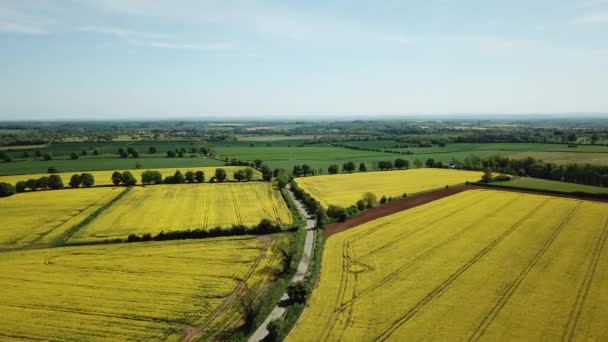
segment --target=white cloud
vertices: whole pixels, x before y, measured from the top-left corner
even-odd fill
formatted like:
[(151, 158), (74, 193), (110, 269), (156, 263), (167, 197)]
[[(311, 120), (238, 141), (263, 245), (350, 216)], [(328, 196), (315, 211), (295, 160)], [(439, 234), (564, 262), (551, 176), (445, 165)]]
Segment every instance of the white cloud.
[(574, 19), (574, 23), (579, 24), (595, 24), (608, 23), (608, 11), (604, 11), (606, 12), (599, 12), (583, 15), (578, 17)]
[(46, 34), (50, 31), (47, 29), (48, 21), (38, 17), (26, 14), (20, 11), (10, 8), (5, 3), (0, 3), (0, 32), (8, 33), (31, 34)]

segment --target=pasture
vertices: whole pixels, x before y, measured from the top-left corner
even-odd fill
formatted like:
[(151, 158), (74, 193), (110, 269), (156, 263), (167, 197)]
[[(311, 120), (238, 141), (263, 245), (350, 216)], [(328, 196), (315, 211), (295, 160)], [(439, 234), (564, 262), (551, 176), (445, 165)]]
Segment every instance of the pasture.
[(94, 220), (78, 232), (70, 242), (93, 241), (103, 239), (124, 238), (133, 233), (143, 234), (148, 233), (154, 235), (160, 232), (201, 228), (206, 229), (236, 225), (254, 226), (258, 224), (264, 217), (283, 224), (292, 224), (291, 215), (279, 191), (266, 182), (252, 182), (248, 183), (186, 184), (178, 185), (159, 185), (143, 187), (135, 187), (127, 194), (103, 212)]
[(389, 171), (383, 171), (303, 177), (296, 179), (298, 186), (315, 198), (325, 207), (331, 204), (335, 205), (346, 206), (354, 205), (362, 196), (366, 192), (373, 192), (380, 200), (380, 196), (395, 197), (401, 197), (405, 193), (409, 195), (415, 193), (463, 183), (467, 181), (479, 181), (483, 173), (476, 171), (470, 171), (432, 168)]
[(41, 191), (25, 193), (10, 197), (0, 198), (0, 249), (6, 249), (44, 246), (62, 237), (65, 232), (83, 221), (98, 209), (113, 199), (124, 190), (124, 188), (104, 187), (105, 188), (82, 189), (71, 189), (51, 191)]
[(583, 192), (595, 194), (604, 193), (608, 193), (608, 187), (602, 187), (579, 184), (548, 180), (528, 177), (515, 177), (511, 180), (503, 182), (495, 182), (491, 184), (498, 187), (505, 186), (514, 187), (524, 189), (532, 189), (541, 190), (556, 191), (568, 193), (573, 192)]
[[(217, 167), (199, 167), (177, 168), (170, 168), (152, 169), (160, 172), (164, 179), (164, 177), (172, 175), (179, 169), (183, 174), (188, 171), (196, 172), (197, 171), (203, 171), (205, 175), (205, 181), (208, 182), (211, 177), (213, 177), (217, 168), (223, 168), (227, 173), (227, 180), (234, 180), (233, 173), (238, 170), (246, 168), (242, 166), (219, 166)], [(112, 181), (111, 177), (114, 171), (122, 172), (126, 170), (120, 170), (94, 171), (89, 172), (95, 177), (95, 185), (112, 185)], [(50, 174), (28, 174), (26, 175), (20, 175), (0, 176), (0, 182), (5, 182), (13, 185), (20, 181), (26, 181), (31, 178), (36, 179), (44, 176), (48, 176)], [(63, 172), (61, 173), (57, 173), (62, 179), (65, 186), (68, 186), (71, 177), (75, 172)], [(141, 184), (141, 173), (149, 169), (145, 169), (131, 169), (129, 170), (137, 180), (137, 184)], [(254, 169), (254, 175), (253, 179), (257, 180), (261, 179), (261, 173)]]
[(280, 256), (272, 251), (278, 239), (265, 239), (243, 236), (239, 237), (198, 240), (101, 245), (15, 251), (0, 253), (0, 285), (2, 292), (0, 299), (0, 311), (3, 317), (0, 321), (0, 340), (47, 340), (51, 341), (70, 340), (78, 341), (93, 340), (178, 340), (186, 335), (207, 339), (220, 338), (221, 333), (235, 329), (243, 324), (238, 301), (249, 290), (255, 298), (280, 267)]
[(608, 317), (608, 251), (605, 247), (608, 236), (608, 204), (555, 197), (489, 190), (472, 190), (378, 219), (332, 236), (326, 241), (319, 284), (313, 293), (308, 306), (287, 340), (292, 341), (388, 341), (452, 340), (517, 341), (602, 340), (608, 335), (608, 327), (602, 317)]

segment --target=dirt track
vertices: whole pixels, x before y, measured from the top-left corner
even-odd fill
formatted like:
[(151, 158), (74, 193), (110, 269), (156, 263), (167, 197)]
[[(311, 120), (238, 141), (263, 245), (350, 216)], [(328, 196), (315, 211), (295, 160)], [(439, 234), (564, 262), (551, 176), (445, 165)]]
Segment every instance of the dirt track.
[(608, 202), (606, 199), (584, 198), (571, 195), (563, 194), (544, 193), (540, 192), (505, 188), (491, 188), (468, 185), (439, 190), (411, 197), (400, 199), (381, 206), (369, 209), (358, 215), (344, 222), (334, 223), (326, 226), (323, 233), (326, 238), (337, 233), (341, 232), (367, 222), (398, 212), (412, 208), (446, 197), (465, 191), (479, 189), (513, 192), (547, 196), (569, 198), (600, 202)]

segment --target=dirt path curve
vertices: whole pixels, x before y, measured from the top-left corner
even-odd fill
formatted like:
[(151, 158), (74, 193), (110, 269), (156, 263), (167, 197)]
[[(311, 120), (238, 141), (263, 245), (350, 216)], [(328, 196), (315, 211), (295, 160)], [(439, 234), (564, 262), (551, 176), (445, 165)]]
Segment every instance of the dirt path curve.
[[(300, 214), (306, 218), (306, 226), (307, 232), (304, 245), (303, 255), (298, 265), (296, 273), (293, 278), (292, 282), (303, 280), (308, 270), (310, 257), (312, 252), (316, 229), (316, 222), (308, 213), (301, 202), (297, 200), (290, 188), (287, 189), (297, 207)], [(268, 334), (267, 326), (271, 321), (282, 317), (286, 310), (279, 302), (266, 319), (251, 336), (248, 340), (250, 342), (258, 342), (263, 340)], [(284, 293), (281, 299), (282, 302), (288, 299), (287, 293)]]

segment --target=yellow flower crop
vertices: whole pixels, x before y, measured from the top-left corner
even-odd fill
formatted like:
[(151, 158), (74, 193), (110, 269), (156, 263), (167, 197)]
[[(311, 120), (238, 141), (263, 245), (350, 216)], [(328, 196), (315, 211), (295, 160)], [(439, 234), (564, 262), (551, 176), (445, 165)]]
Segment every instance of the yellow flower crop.
[(243, 292), (233, 293), (239, 283), (246, 282), (249, 288), (262, 288), (280, 265), (278, 257), (270, 252), (270, 241), (245, 236), (231, 238), (86, 246), (4, 252), (0, 254), (0, 287), (2, 291), (0, 298), (0, 339), (53, 340), (176, 340), (184, 335), (187, 325), (198, 327), (204, 326), (199, 336), (212, 336), (221, 331), (237, 328), (242, 323), (238, 303)]
[(142, 234), (147, 233), (154, 235), (162, 231), (170, 231), (200, 228), (227, 227), (237, 224), (249, 226), (257, 225), (264, 217), (287, 225), (292, 222), (291, 215), (280, 193), (267, 182), (250, 182), (243, 183), (159, 185), (136, 187), (106, 210), (77, 234), (73, 240), (78, 241), (115, 238), (123, 238), (132, 233)]
[(382, 196), (393, 197), (401, 197), (405, 193), (409, 195), (419, 192), (472, 181), (481, 180), (482, 172), (432, 168), (415, 169), (394, 171), (381, 171), (346, 174), (326, 175), (297, 178), (296, 182), (301, 188), (314, 197), (326, 208), (330, 205), (348, 206), (353, 205), (362, 197), (365, 192), (373, 192), (379, 200)]
[(331, 236), (326, 242), (319, 285), (313, 293), (308, 306), (287, 341), (453, 341), (468, 340), (513, 341), (604, 340), (608, 334), (608, 297), (605, 292), (608, 287), (608, 204), (555, 197), (488, 190), (468, 191), (363, 224), (353, 229)]
[(0, 198), (0, 249), (15, 248), (30, 246), (42, 246), (61, 236), (65, 231), (81, 222), (97, 209), (107, 203), (125, 189), (105, 187), (103, 188), (79, 189), (31, 192), (15, 195), (10, 197)]

